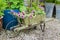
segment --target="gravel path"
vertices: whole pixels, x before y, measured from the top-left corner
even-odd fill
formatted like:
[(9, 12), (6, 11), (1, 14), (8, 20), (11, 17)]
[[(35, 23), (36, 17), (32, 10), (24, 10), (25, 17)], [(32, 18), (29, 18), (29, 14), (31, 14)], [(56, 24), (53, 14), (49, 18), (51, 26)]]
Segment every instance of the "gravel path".
[[(3, 34), (1, 35), (0, 36), (0, 40), (60, 40), (60, 22), (58, 20), (54, 19), (54, 20), (47, 22), (46, 23), (46, 28), (44, 33), (42, 32), (41, 31), (40, 27), (39, 26), (37, 27), (38, 29), (25, 30), (24, 30), (21, 32), (20, 33), (17, 37), (13, 38), (8, 38), (8, 35), (6, 38), (6, 35), (4, 31), (0, 32)], [(44, 35), (43, 36), (43, 34), (44, 34)]]

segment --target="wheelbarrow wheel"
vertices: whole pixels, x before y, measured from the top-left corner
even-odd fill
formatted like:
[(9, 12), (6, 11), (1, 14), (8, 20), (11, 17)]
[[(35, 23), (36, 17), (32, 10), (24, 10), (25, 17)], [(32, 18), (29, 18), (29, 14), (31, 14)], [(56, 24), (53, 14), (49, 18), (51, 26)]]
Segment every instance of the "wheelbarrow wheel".
[(34, 29), (37, 29), (37, 26), (34, 26)]
[(9, 31), (10, 30), (6, 31), (6, 33), (7, 37), (12, 38), (17, 37), (19, 34), (19, 32)]
[(43, 22), (40, 22), (40, 26), (43, 33), (45, 30), (45, 22), (41, 21)]
[[(9, 27), (9, 25), (13, 22), (15, 21), (14, 20), (10, 21), (6, 26), (5, 31), (7, 37), (12, 38), (13, 38), (19, 35), (20, 32), (14, 31), (15, 28), (13, 28), (9, 30), (7, 30), (7, 27)], [(18, 27), (18, 26), (17, 25), (17, 27)]]

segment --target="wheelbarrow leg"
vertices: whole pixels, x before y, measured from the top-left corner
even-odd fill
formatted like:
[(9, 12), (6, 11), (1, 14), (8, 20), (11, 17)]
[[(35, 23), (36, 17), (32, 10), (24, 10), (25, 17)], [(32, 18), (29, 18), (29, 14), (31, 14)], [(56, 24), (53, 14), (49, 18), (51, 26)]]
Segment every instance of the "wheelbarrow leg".
[(45, 23), (43, 22), (41, 22), (40, 25), (42, 32), (46, 31), (45, 30)]
[(34, 29), (37, 29), (37, 26), (34, 26)]

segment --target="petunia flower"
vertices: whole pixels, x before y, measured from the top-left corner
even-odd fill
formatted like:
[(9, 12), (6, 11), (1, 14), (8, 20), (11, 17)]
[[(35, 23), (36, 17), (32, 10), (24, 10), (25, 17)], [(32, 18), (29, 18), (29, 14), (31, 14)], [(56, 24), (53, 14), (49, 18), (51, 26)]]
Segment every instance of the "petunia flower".
[(20, 17), (20, 11), (18, 14), (18, 17)]
[(25, 12), (23, 10), (22, 14), (25, 15)]
[(24, 17), (26, 16), (22, 15), (22, 19), (26, 18)]
[(30, 15), (29, 18), (32, 18), (32, 15)]

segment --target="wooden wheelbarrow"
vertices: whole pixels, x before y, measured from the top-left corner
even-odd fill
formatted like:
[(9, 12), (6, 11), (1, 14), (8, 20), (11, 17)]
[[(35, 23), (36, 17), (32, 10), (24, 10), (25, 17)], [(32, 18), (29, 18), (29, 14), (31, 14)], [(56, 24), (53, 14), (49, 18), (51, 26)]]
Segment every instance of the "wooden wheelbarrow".
[(19, 23), (14, 29), (13, 27), (13, 30), (9, 32), (7, 29), (6, 34), (11, 38), (15, 37), (19, 34), (21, 30), (35, 28), (33, 29), (37, 29), (37, 26), (40, 25), (39, 28), (40, 26), (43, 33), (45, 30), (45, 14), (41, 15), (37, 15), (31, 18), (33, 19), (28, 18), (30, 17), (27, 17), (23, 19), (23, 23), (20, 22), (20, 17), (17, 17), (17, 19)]
[[(38, 15), (31, 17), (33, 18), (26, 17), (23, 19), (20, 18), (21, 17), (16, 16), (19, 23), (18, 24), (16, 28), (15, 26), (11, 32), (10, 30), (11, 34), (14, 33), (12, 34), (14, 35), (10, 36), (9, 33), (7, 33), (9, 36), (10, 37), (16, 37), (19, 33), (21, 30), (33, 28), (36, 29), (37, 25), (40, 25), (39, 28), (40, 26), (43, 33), (45, 29), (45, 14), (40, 14), (42, 15)], [(33, 6), (30, 4), (31, 8)], [(20, 19), (23, 21), (21, 23)], [(33, 1), (29, 2), (31, 3)], [(38, 2), (39, 2), (39, 1), (38, 0)]]

